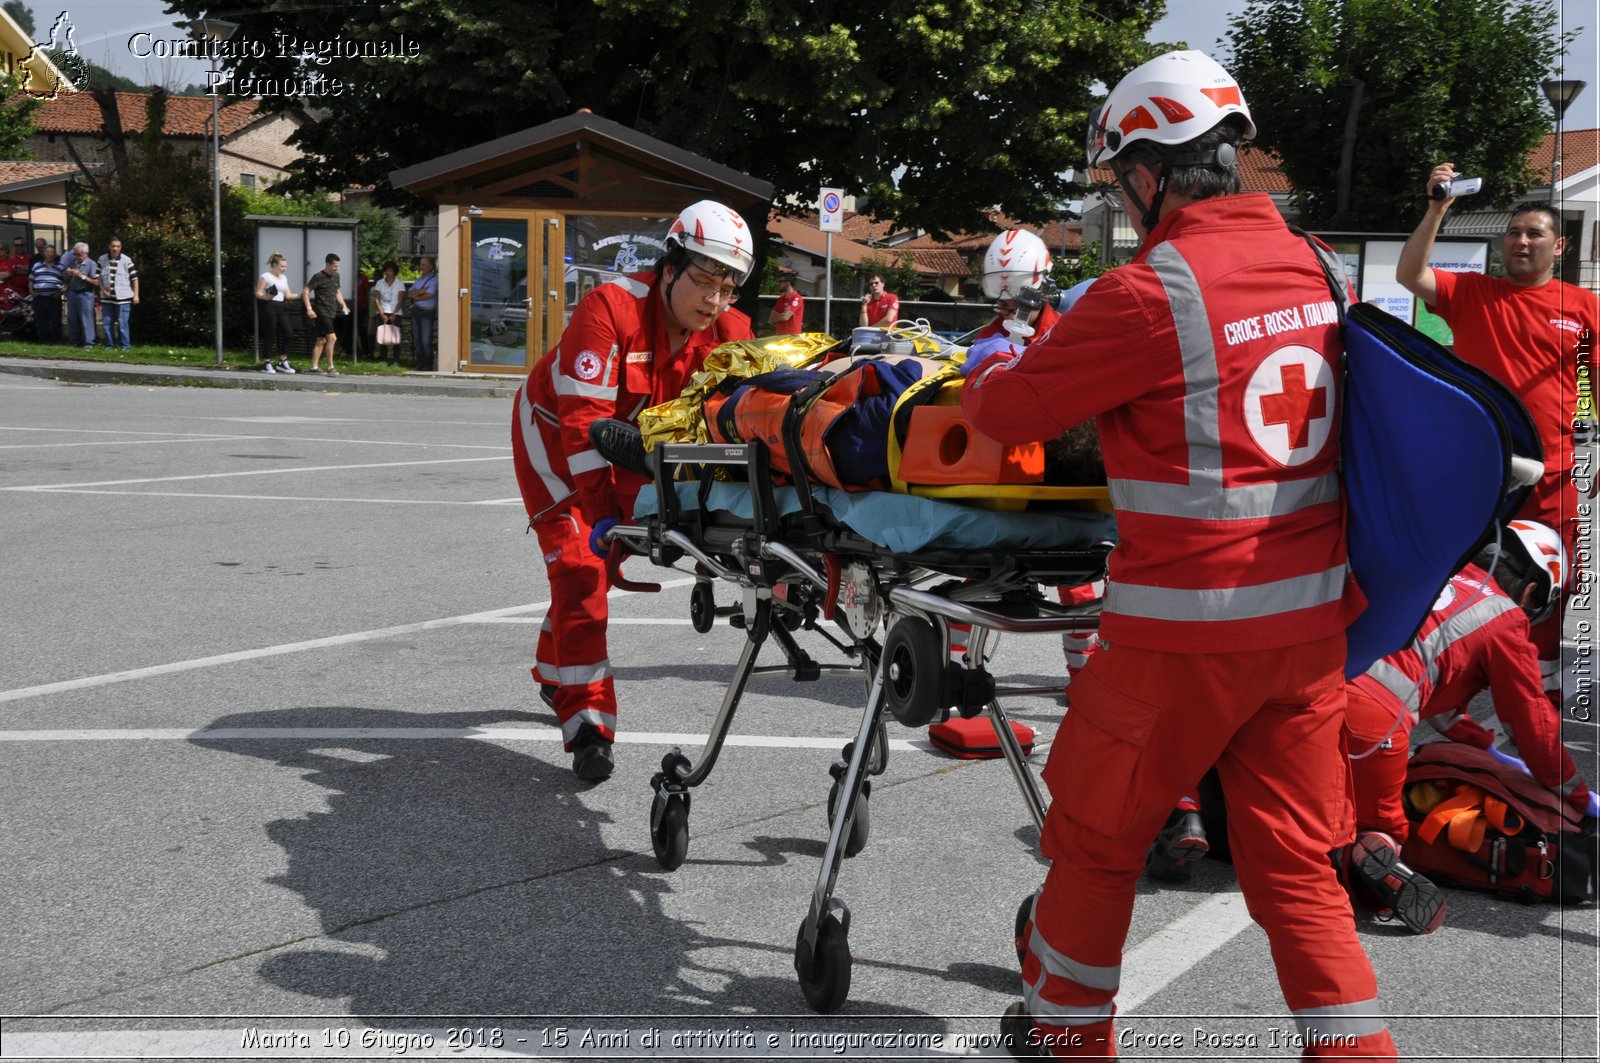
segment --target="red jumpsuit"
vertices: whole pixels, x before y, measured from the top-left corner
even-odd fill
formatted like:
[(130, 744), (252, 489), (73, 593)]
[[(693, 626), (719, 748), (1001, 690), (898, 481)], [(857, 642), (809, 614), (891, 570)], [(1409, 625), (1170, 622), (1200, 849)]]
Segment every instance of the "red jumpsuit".
[[(1600, 328), (1600, 299), (1592, 292), (1556, 279), (1536, 287), (1520, 287), (1503, 278), (1435, 269), (1433, 274), (1437, 288), (1435, 311), (1453, 328), (1455, 354), (1489, 372), (1516, 393), (1531, 414), (1544, 447), (1546, 472), (1518, 515), (1555, 529), (1568, 546), (1569, 571), (1576, 577), (1580, 563), (1590, 555), (1587, 548), (1580, 549), (1580, 532), (1593, 521), (1579, 509), (1581, 498), (1574, 481), (1572, 430), (1578, 393), (1578, 346), (1586, 328), (1591, 339)], [(1560, 656), (1566, 601), (1565, 595), (1551, 615), (1531, 629), (1539, 653), (1544, 688), (1559, 710), (1562, 706)], [(1585, 469), (1582, 478), (1592, 487), (1594, 469)]]
[(1448, 583), (1410, 646), (1384, 658), (1350, 684), (1348, 713), (1358, 829), (1384, 831), (1403, 842), (1410, 831), (1402, 802), (1410, 733), (1418, 720), (1427, 719), (1446, 734), (1462, 733), (1462, 741), (1489, 734), (1461, 721), (1470, 700), (1485, 689), (1491, 692), (1497, 715), (1513, 737), (1532, 774), (1540, 783), (1564, 795), (1580, 813), (1587, 810), (1588, 789), (1561, 740), (1561, 718), (1543, 694), (1537, 656), (1529, 640), (1527, 616), (1478, 567), (1470, 565)]
[(727, 340), (751, 338), (747, 317), (725, 315), (704, 331), (691, 334), (684, 346), (674, 354), (662, 320), (662, 290), (655, 273), (647, 271), (599, 286), (580, 300), (559, 342), (535, 364), (517, 395), (512, 423), (513, 460), (520, 491), (548, 571), (551, 603), (539, 634), (533, 676), (541, 682), (556, 685), (555, 707), (567, 748), (583, 723), (593, 724), (607, 740), (615, 739), (616, 699), (606, 645), (607, 585), (603, 562), (591, 553), (588, 543), (591, 527), (603, 518), (631, 516), (632, 502), (644, 480), (612, 466), (590, 445), (589, 426), (606, 417), (634, 420), (642, 409), (676, 397), (713, 347)]
[(1268, 935), (1281, 989), (1307, 1043), (1306, 1056), (1397, 1057), (1376, 1001), (1376, 982), (1328, 853), (1354, 839), (1349, 770), (1343, 747), (1345, 628), (1363, 602), (1347, 570), (1343, 503), (1337, 474), (1340, 340), (1326, 276), (1303, 239), (1290, 232), (1267, 196), (1233, 195), (1185, 204), (1158, 222), (1131, 263), (1102, 276), (1052, 331), (1009, 362), (998, 358), (972, 372), (961, 404), (979, 429), (1007, 443), (1043, 439), (1096, 415), (1120, 539), (1110, 559), (1098, 650), (1073, 684), (1072, 702), (1043, 773), (1053, 798), (1040, 844), (1052, 866), (1038, 897), (1023, 970), (1026, 1007), (1056, 1056), (1114, 1057), (1112, 1020), (1121, 956), (1147, 847), (1180, 799), (1215, 762), (1229, 797), (1233, 854), (1249, 910)]

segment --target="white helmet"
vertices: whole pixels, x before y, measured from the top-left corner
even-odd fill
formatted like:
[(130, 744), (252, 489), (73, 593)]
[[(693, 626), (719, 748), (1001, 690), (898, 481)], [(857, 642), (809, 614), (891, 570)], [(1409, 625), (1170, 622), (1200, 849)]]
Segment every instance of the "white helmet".
[(1524, 607), (1532, 622), (1538, 622), (1550, 614), (1559, 598), (1568, 574), (1566, 550), (1559, 534), (1544, 524), (1519, 519), (1510, 521), (1491, 572), (1505, 589), (1519, 599), (1523, 592), (1520, 588), (1531, 583), (1535, 588), (1532, 598)]
[(737, 283), (742, 284), (753, 269), (753, 242), (749, 229), (740, 215), (725, 205), (709, 200), (702, 200), (684, 209), (674, 221), (666, 237), (666, 244), (679, 246), (732, 272)]
[(1090, 115), (1087, 149), (1089, 166), (1104, 166), (1132, 142), (1147, 141), (1169, 146), (1183, 144), (1211, 130), (1230, 115), (1240, 115), (1244, 121), (1243, 140), (1254, 139), (1256, 130), (1238, 83), (1213, 58), (1195, 49), (1166, 53), (1139, 66), (1124, 77), (1111, 92), (1104, 104)]
[(1014, 299), (1022, 287), (1039, 285), (1048, 275), (1052, 258), (1042, 239), (1030, 232), (1020, 229), (1012, 229), (999, 234), (991, 244), (985, 256), (983, 286), (984, 295), (990, 299), (1007, 298)]

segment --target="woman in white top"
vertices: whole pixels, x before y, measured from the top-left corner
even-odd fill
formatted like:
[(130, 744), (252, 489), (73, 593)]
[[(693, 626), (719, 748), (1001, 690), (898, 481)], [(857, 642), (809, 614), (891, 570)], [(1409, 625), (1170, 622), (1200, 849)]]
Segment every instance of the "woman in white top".
[[(383, 278), (371, 286), (371, 296), (377, 312), (375, 319), (378, 337), (377, 346), (383, 348), (383, 360), (386, 364), (399, 362), (396, 350), (400, 336), (401, 300), (406, 286), (397, 280), (398, 264), (392, 260), (382, 265)], [(390, 343), (382, 343), (385, 325), (393, 326)]]
[[(286, 300), (298, 299), (285, 274), (286, 259), (283, 254), (275, 252), (269, 256), (268, 269), (258, 277), (255, 293), (261, 326), (265, 333), (265, 348), (268, 354), (262, 369), (269, 373), (295, 373), (286, 356), (295, 337), (295, 321), (293, 311)], [(271, 354), (275, 349), (278, 353), (276, 366)]]

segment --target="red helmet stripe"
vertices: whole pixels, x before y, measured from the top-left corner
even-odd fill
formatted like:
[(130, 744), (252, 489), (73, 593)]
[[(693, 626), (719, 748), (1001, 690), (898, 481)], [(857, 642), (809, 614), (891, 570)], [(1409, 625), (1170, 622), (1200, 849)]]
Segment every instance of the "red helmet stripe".
[(1231, 104), (1244, 107), (1241, 91), (1237, 85), (1210, 87), (1200, 89), (1201, 93), (1209, 98), (1219, 107), (1224, 107)]
[(1149, 99), (1159, 109), (1169, 122), (1177, 123), (1189, 120), (1195, 117), (1192, 111), (1179, 102), (1170, 98), (1158, 96), (1153, 96)]
[(1123, 135), (1126, 136), (1139, 129), (1158, 129), (1159, 125), (1147, 109), (1141, 105), (1134, 108), (1125, 115), (1119, 123), (1119, 127)]

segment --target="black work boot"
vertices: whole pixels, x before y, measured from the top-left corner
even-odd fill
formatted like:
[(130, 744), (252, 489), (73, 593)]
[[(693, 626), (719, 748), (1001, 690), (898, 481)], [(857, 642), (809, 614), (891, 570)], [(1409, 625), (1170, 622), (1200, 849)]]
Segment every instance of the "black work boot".
[(1002, 1043), (1012, 1057), (1018, 1059), (1047, 1057), (1049, 1053), (1043, 1049), (1042, 1043), (1035, 1034), (1031, 1016), (1024, 1002), (1018, 1001), (1010, 1005), (1002, 1015), (1000, 1025)]
[(608, 779), (614, 771), (614, 759), (612, 753), (612, 742), (604, 737), (593, 724), (582, 724), (571, 743), (574, 773), (581, 779), (588, 782), (599, 782)]
[(1146, 871), (1151, 878), (1171, 882), (1186, 882), (1190, 879), (1192, 863), (1205, 857), (1210, 848), (1199, 812), (1178, 807), (1170, 816), (1166, 825), (1157, 836), (1147, 855)]
[(1350, 883), (1374, 904), (1379, 920), (1396, 919), (1416, 934), (1430, 934), (1441, 925), (1446, 913), (1446, 901), (1440, 888), (1401, 860), (1399, 844), (1388, 834), (1379, 832), (1359, 833), (1345, 854), (1346, 874)]

